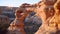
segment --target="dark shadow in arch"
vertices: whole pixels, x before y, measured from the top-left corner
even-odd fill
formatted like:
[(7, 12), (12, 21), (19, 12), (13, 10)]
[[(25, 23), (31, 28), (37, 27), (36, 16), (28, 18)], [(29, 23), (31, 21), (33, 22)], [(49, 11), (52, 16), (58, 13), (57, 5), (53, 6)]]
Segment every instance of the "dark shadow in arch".
[[(29, 16), (27, 18), (29, 19), (25, 19), (24, 22), (26, 29), (25, 27), (25, 32), (28, 34), (34, 34), (39, 28), (42, 24), (42, 21), (40, 17), (35, 15), (36, 13), (35, 12), (31, 12)], [(31, 21), (28, 20), (31, 19), (32, 15), (33, 17)], [(29, 26), (32, 26), (32, 28), (29, 28)], [(36, 23), (39, 21), (39, 24)]]

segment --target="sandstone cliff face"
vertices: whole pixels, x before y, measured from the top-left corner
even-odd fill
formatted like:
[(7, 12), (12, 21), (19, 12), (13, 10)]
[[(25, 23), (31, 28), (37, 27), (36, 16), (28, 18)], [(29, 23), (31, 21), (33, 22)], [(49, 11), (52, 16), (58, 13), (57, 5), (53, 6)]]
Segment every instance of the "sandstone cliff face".
[[(38, 16), (40, 16), (43, 22), (42, 23), (41, 27), (39, 29), (35, 34), (60, 34), (59, 32), (60, 32), (59, 28), (60, 29), (59, 27), (60, 25), (59, 22), (60, 22), (60, 14), (59, 14), (59, 9), (60, 9), (59, 5), (60, 6), (59, 3), (60, 3), (60, 0), (52, 0), (50, 1), (50, 0), (42, 0), (44, 2), (44, 5), (41, 5), (41, 7), (38, 9), (37, 10), (39, 10), (39, 12), (36, 11)], [(41, 9), (40, 11), (39, 9)], [(50, 2), (50, 3), (49, 2)], [(40, 14), (39, 13), (40, 13)], [(39, 14), (39, 15), (38, 14)]]

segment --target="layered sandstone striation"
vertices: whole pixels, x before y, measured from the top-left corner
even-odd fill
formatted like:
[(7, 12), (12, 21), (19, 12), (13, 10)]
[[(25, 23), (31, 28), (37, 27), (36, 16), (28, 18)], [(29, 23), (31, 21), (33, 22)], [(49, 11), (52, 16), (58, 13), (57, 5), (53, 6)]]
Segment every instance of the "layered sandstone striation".
[[(59, 8), (60, 4), (60, 0), (42, 0), (44, 4), (42, 5), (41, 6), (39, 9), (35, 9), (40, 11), (38, 13), (36, 10), (37, 14), (40, 14), (37, 16), (40, 16), (42, 20), (42, 24), (40, 28), (39, 29), (35, 34), (60, 34), (59, 31), (60, 33), (60, 26), (59, 28), (60, 24), (59, 21), (60, 23), (60, 13), (59, 15), (60, 9), (59, 11), (60, 7)], [(42, 10), (39, 10), (40, 9)]]

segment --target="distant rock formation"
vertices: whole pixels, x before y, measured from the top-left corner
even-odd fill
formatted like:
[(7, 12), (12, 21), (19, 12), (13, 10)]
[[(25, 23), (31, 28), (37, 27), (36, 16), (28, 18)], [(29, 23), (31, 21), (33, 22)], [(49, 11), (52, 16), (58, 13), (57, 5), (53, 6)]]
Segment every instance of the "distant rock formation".
[(0, 16), (2, 13), (2, 9), (0, 7)]
[(10, 21), (8, 17), (4, 15), (2, 15), (2, 9), (0, 7), (0, 34), (6, 34), (7, 32), (7, 28), (9, 27)]
[(9, 27), (10, 21), (8, 17), (3, 15), (0, 15), (0, 34), (6, 34), (7, 32), (7, 28)]
[(19, 7), (12, 7), (4, 6), (0, 6), (0, 11), (1, 9), (0, 14), (2, 11), (2, 15), (4, 15), (8, 17), (9, 17), (11, 23), (13, 21), (15, 17), (14, 12), (15, 14), (15, 10)]

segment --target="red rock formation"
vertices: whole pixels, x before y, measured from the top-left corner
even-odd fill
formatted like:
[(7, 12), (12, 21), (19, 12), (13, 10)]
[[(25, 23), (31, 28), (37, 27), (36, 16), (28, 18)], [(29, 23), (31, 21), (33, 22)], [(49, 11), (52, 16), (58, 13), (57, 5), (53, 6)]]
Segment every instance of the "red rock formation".
[(55, 34), (60, 34), (60, 0), (57, 0), (57, 1), (54, 6), (55, 10), (55, 14), (53, 18), (50, 20), (56, 23), (57, 25), (57, 33)]
[[(39, 29), (35, 34), (58, 34), (57, 32), (59, 32), (59, 30), (60, 28), (59, 27), (60, 25), (58, 24), (60, 20), (59, 16), (60, 17), (60, 15), (59, 15), (59, 9), (60, 9), (59, 5), (60, 6), (60, 4), (59, 3), (60, 1), (59, 0), (42, 0), (42, 2), (39, 5), (36, 4), (36, 6), (33, 5), (35, 7), (32, 7), (31, 8), (29, 7), (29, 10), (34, 9), (32, 11), (36, 12), (36, 15), (39, 16), (42, 19), (42, 24), (41, 27)], [(25, 8), (28, 9), (28, 8)], [(56, 4), (55, 3), (56, 3)], [(55, 5), (54, 4), (55, 4)], [(32, 5), (31, 6), (32, 6)], [(57, 15), (56, 14), (57, 14)]]
[(16, 16), (15, 20), (11, 23), (9, 29), (8, 27), (9, 32), (7, 33), (12, 34), (26, 34), (24, 30), (24, 20), (26, 17), (31, 11), (29, 10), (27, 10), (23, 8), (20, 8), (16, 10), (15, 15)]
[[(21, 7), (21, 12), (20, 12), (20, 9), (18, 10), (18, 13), (16, 12), (16, 18), (15, 21), (13, 22), (15, 28), (16, 25), (17, 27), (24, 29), (24, 24), (23, 23), (23, 21), (28, 14), (29, 11), (33, 11), (37, 13), (35, 15), (39, 16), (42, 19), (42, 25), (39, 27), (39, 30), (35, 34), (60, 34), (59, 32), (60, 32), (60, 25), (59, 22), (60, 22), (60, 14), (59, 13), (60, 13), (60, 0), (42, 0), (42, 2), (40, 2), (39, 4), (31, 5), (30, 4), (23, 4), (23, 6)], [(18, 20), (21, 21), (19, 22), (17, 21), (17, 18)], [(28, 12), (25, 11), (28, 10)], [(24, 12), (22, 13), (22, 11)], [(16, 23), (15, 21), (17, 21)], [(21, 26), (20, 24), (22, 24)], [(22, 16), (21, 13), (22, 13)], [(25, 34), (25, 33), (22, 33)], [(23, 14), (23, 13), (25, 13)], [(24, 32), (24, 30), (23, 31)], [(24, 9), (24, 10), (23, 9)], [(18, 23), (17, 23), (18, 22)], [(21, 22), (21, 23), (20, 22)], [(12, 27), (11, 27), (12, 28)], [(17, 31), (18, 31), (18, 30)], [(20, 31), (20, 30), (19, 30)]]
[[(44, 3), (44, 5), (41, 6), (41, 7), (36, 9), (37, 10), (36, 12), (37, 12), (37, 15), (40, 16), (43, 22), (40, 28), (39, 29), (35, 34), (60, 34), (59, 32), (60, 32), (59, 29), (60, 29), (59, 25), (60, 26), (59, 22), (60, 22), (60, 14), (59, 13), (60, 13), (60, 7), (59, 6), (60, 6), (60, 0), (43, 0)], [(55, 6), (53, 7), (53, 5)], [(56, 1), (57, 1), (57, 2)], [(56, 3), (55, 2), (56, 2)], [(54, 5), (55, 4), (55, 5)], [(55, 7), (55, 8), (54, 8)], [(41, 9), (41, 10), (40, 9)], [(38, 12), (39, 11), (39, 12)]]

